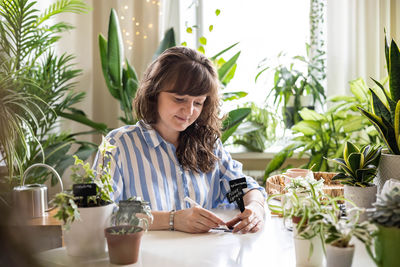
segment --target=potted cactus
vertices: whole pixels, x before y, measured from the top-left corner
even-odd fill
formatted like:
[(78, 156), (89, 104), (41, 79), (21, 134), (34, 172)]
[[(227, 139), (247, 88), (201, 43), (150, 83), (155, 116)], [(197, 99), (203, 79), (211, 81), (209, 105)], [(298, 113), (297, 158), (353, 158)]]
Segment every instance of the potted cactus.
[(374, 208), (367, 211), (371, 221), (377, 225), (378, 230), (375, 234), (375, 243), (374, 241), (375, 256), (371, 250), (371, 246), (367, 246), (367, 251), (378, 266), (387, 267), (398, 266), (400, 259), (399, 250), (400, 252), (400, 186), (398, 185), (391, 188), (388, 193), (384, 192), (377, 197), (377, 201), (373, 204)]
[(64, 240), (68, 255), (73, 256), (94, 256), (106, 253), (106, 241), (104, 235), (104, 228), (110, 225), (110, 217), (115, 206), (112, 201), (110, 195), (113, 190), (111, 185), (112, 179), (110, 174), (111, 162), (109, 153), (114, 147), (103, 137), (102, 144), (98, 147), (103, 156), (104, 162), (98, 164), (96, 169), (92, 169), (89, 163), (85, 163), (75, 155), (75, 167), (72, 168), (72, 173), (71, 178), (73, 182), (72, 190), (68, 190), (57, 194), (52, 202), (59, 209), (54, 217), (64, 222), (63, 228)]
[(104, 230), (108, 245), (110, 262), (114, 264), (132, 264), (138, 261), (140, 242), (144, 231), (147, 231), (150, 223), (152, 223), (153, 219), (150, 208), (149, 203), (144, 201), (139, 197), (133, 197), (118, 203), (118, 210), (112, 214), (111, 222), (113, 226), (109, 227)]
[(362, 114), (366, 116), (376, 128), (387, 147), (388, 151), (383, 152), (377, 175), (378, 190), (380, 191), (385, 181), (391, 178), (400, 179), (400, 177), (396, 174), (400, 173), (400, 133), (399, 129), (400, 121), (400, 64), (400, 50), (393, 39), (391, 42), (390, 48), (385, 36), (385, 51), (387, 70), (388, 70), (389, 90), (386, 90), (382, 84), (374, 80), (378, 87), (377, 91), (370, 89), (372, 96), (372, 113), (360, 107), (359, 108)]
[[(332, 160), (338, 164), (342, 172), (340, 172), (331, 180), (337, 180), (344, 184), (344, 197), (354, 202), (356, 206), (363, 208), (368, 208), (372, 207), (372, 203), (376, 201), (377, 186), (372, 183), (374, 178), (376, 177), (377, 169), (381, 155), (382, 148), (369, 145), (360, 148), (350, 142), (346, 142), (343, 153), (343, 158), (336, 158)], [(345, 204), (348, 211), (354, 206), (347, 200)], [(367, 219), (366, 213), (360, 215), (360, 221), (363, 221)], [(354, 216), (354, 212), (353, 214), (349, 214), (349, 216)]]

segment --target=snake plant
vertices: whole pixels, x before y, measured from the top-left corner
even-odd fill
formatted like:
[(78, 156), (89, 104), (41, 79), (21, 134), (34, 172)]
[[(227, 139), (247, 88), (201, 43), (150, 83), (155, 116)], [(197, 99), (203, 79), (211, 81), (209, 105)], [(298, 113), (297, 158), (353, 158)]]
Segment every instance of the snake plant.
[(389, 85), (389, 90), (386, 90), (381, 83), (373, 79), (379, 88), (377, 91), (370, 89), (372, 96), (372, 112), (369, 112), (363, 108), (359, 107), (360, 112), (367, 117), (375, 127), (386, 144), (388, 149), (391, 154), (400, 155), (400, 52), (398, 47), (394, 40), (392, 40), (389, 48), (387, 40), (385, 36), (385, 49), (386, 63), (388, 71)]
[(351, 185), (352, 186), (365, 187), (369, 186), (372, 181), (376, 175), (377, 169), (379, 162), (382, 148), (368, 145), (361, 148), (359, 148), (355, 145), (347, 141), (343, 153), (343, 158), (336, 158), (332, 160), (337, 163), (342, 171), (332, 178), (334, 180), (339, 180), (343, 184)]

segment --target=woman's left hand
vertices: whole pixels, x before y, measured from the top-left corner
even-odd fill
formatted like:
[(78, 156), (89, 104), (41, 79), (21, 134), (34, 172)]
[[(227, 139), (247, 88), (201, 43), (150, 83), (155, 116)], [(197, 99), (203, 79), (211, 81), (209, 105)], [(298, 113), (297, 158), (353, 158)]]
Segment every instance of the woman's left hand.
[(264, 208), (257, 201), (253, 201), (245, 206), (245, 210), (237, 215), (231, 220), (225, 223), (229, 228), (233, 228), (233, 232), (239, 232), (243, 234), (250, 232), (250, 233), (254, 233), (258, 231), (262, 228), (264, 224), (265, 212)]

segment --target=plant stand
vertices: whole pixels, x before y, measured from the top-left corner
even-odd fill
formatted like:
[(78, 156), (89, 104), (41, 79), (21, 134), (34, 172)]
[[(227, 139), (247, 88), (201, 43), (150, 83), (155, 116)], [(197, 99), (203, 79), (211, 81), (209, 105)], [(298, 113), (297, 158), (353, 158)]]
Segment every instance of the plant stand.
[(353, 257), (355, 249), (354, 245), (344, 248), (342, 248), (330, 245), (326, 245), (326, 255), (327, 267), (351, 267), (353, 259)]
[(106, 253), (106, 240), (104, 234), (104, 229), (110, 225), (110, 218), (115, 204), (109, 204), (104, 206), (96, 207), (79, 208), (80, 216), (81, 220), (75, 221), (71, 224), (71, 228), (69, 230), (63, 231), (64, 235), (64, 240), (68, 255), (73, 256), (92, 256), (104, 254)]

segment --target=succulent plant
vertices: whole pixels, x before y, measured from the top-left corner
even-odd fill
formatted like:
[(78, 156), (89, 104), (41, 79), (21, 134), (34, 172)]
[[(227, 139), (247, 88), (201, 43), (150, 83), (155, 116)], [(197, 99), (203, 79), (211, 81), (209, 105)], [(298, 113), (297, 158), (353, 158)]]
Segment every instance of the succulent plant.
[(377, 224), (387, 227), (393, 227), (400, 228), (400, 187), (393, 187), (393, 189), (388, 193), (384, 195), (378, 195), (377, 201), (373, 204), (374, 208), (369, 210), (368, 213), (371, 221)]
[(332, 160), (337, 163), (342, 171), (332, 178), (334, 180), (339, 180), (343, 184), (361, 187), (365, 187), (369, 186), (376, 175), (377, 169), (379, 163), (382, 147), (375, 147), (370, 145), (364, 146), (360, 149), (355, 145), (350, 142), (346, 142), (345, 147), (343, 153), (343, 158), (336, 158)]
[(399, 115), (400, 111), (400, 50), (393, 39), (389, 48), (386, 38), (385, 37), (385, 49), (386, 63), (388, 71), (389, 85), (389, 90), (386, 90), (380, 82), (374, 81), (379, 87), (380, 92), (376, 92), (370, 88), (372, 95), (372, 105), (373, 111), (369, 112), (361, 107), (359, 109), (363, 115), (367, 117), (376, 128), (391, 154), (400, 155), (400, 130), (399, 132), (400, 119)]

